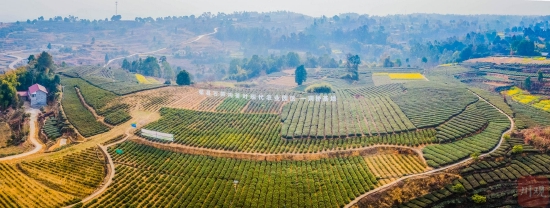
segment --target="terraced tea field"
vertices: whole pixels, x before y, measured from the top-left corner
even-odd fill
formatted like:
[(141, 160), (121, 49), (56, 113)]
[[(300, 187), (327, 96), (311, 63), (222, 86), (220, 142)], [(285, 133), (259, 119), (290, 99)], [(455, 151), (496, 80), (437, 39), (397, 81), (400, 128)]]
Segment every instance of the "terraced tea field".
[[(331, 138), (359, 136), (369, 136), (403, 132), (416, 129), (412, 122), (408, 119), (397, 104), (386, 96), (374, 97), (369, 89), (360, 89), (352, 91), (340, 91), (332, 95), (338, 98), (336, 102), (327, 102), (320, 100), (308, 101), (310, 100), (299, 100), (284, 107), (281, 116), (283, 124), (282, 136), (289, 139), (294, 138)], [(380, 95), (391, 95), (393, 88), (388, 88), (389, 93), (381, 92)], [(353, 95), (354, 93), (363, 93), (371, 95), (367, 98), (363, 97), (362, 94), (357, 94)]]
[(62, 100), (63, 110), (67, 117), (70, 123), (77, 129), (79, 133), (85, 137), (96, 135), (102, 133), (107, 132), (109, 128), (97, 120), (92, 113), (85, 108), (78, 97), (77, 90), (72, 86), (75, 86), (73, 81), (78, 81), (78, 78), (69, 78), (67, 79), (62, 79), (62, 83), (65, 87)]
[[(540, 181), (548, 180), (547, 174), (550, 170), (550, 156), (533, 149), (527, 145), (524, 146), (524, 154), (515, 154), (512, 152), (513, 146), (524, 144), (521, 139), (511, 138), (502, 145), (492, 156), (482, 160), (460, 170), (460, 178), (447, 185), (428, 194), (413, 199), (399, 205), (401, 207), (439, 207), (454, 206), (458, 204), (465, 206), (476, 206), (470, 199), (474, 193), (486, 198), (486, 203), (495, 206), (502, 206), (518, 204), (518, 200), (523, 200), (517, 197), (522, 189), (518, 189), (519, 181), (524, 179), (524, 177), (538, 177)], [(464, 191), (457, 191), (456, 186), (464, 187)]]
[[(507, 117), (485, 102), (480, 101), (474, 105), (482, 112), (485, 118), (489, 122), (487, 127), (479, 133), (457, 141), (445, 144), (430, 146), (423, 149), (424, 156), (431, 167), (438, 167), (454, 163), (467, 158), (473, 153), (484, 153), (488, 152), (496, 146), (500, 142), (500, 137), (511, 125)], [(469, 126), (457, 126), (457, 128), (462, 128), (463, 130), (467, 130)]]
[[(59, 158), (43, 160), (25, 161), (18, 163), (8, 163), (0, 162), (0, 207), (60, 207), (74, 204), (90, 194), (99, 187), (104, 178), (104, 157), (99, 153), (97, 148), (90, 148), (79, 152), (77, 151)], [(47, 197), (43, 196), (47, 192)]]
[[(550, 159), (515, 137), (501, 142), (501, 137), (511, 126), (508, 115), (524, 127), (546, 124), (544, 111), (506, 99), (500, 95), (467, 85), (436, 69), (428, 73), (398, 69), (388, 74), (389, 82), (363, 84), (331, 80), (338, 85), (329, 93), (306, 93), (296, 89), (242, 88), (238, 84), (205, 88), (209, 85), (171, 86), (124, 94), (122, 89), (108, 90), (103, 88), (119, 81), (104, 82), (100, 80), (127, 80), (126, 74), (106, 69), (87, 71), (77, 69), (65, 72), (79, 78), (62, 77), (65, 88), (61, 105), (70, 123), (86, 138), (51, 153), (38, 153), (22, 159), (0, 164), (0, 174), (11, 179), (7, 184), (0, 177), (0, 186), (9, 185), (9, 189), (0, 189), (0, 207), (57, 207), (69, 205), (80, 207), (348, 207), (369, 194), (378, 194), (411, 180), (453, 168), (459, 169), (462, 177), (452, 183), (462, 184), (468, 192), (483, 193), (483, 188), (496, 188), (496, 182), (512, 181), (529, 174), (542, 175), (550, 171), (543, 162)], [(416, 207), (444, 206), (455, 202), (447, 199), (457, 194), (448, 187), (436, 187), (439, 191), (402, 202), (399, 206)], [(45, 120), (44, 131), (52, 140), (62, 135), (56, 125), (55, 113)], [(140, 134), (140, 128), (174, 135), (174, 141), (163, 140), (152, 134)], [(360, 72), (363, 77), (380, 76), (380, 68)], [(523, 145), (524, 157), (510, 151), (517, 145)], [(478, 160), (465, 161), (474, 154), (491, 152)], [(333, 80), (341, 70), (333, 72), (319, 70)], [(393, 80), (423, 80), (397, 83)], [(48, 193), (48, 197), (36, 197), (41, 193)], [(486, 160), (494, 156), (502, 159)], [(499, 192), (498, 196), (511, 194)], [(132, 125), (122, 126), (126, 121)]]
[(63, 80), (67, 87), (76, 87), (84, 99), (84, 101), (94, 109), (98, 115), (106, 117), (103, 119), (107, 123), (113, 125), (117, 125), (122, 123), (130, 119), (131, 117), (129, 114), (129, 105), (120, 103), (117, 95), (94, 86), (81, 79), (73, 78), (69, 78)]
[(414, 125), (418, 128), (434, 127), (446, 121), (451, 117), (460, 113), (469, 105), (477, 101), (479, 99), (474, 95), (466, 90), (460, 89), (430, 88), (415, 88), (413, 89), (409, 89), (406, 94), (392, 97), (392, 99), (401, 109)]
[[(299, 204), (310, 206), (327, 207), (342, 206), (360, 194), (376, 187), (377, 183), (375, 176), (371, 173), (364, 160), (360, 157), (338, 158), (297, 162), (288, 161), (276, 162), (258, 162), (241, 160), (189, 155), (159, 150), (151, 147), (130, 142), (126, 142), (109, 149), (115, 163), (118, 172), (114, 182), (103, 196), (94, 202), (91, 202), (85, 206), (122, 206), (126, 204), (137, 207), (212, 206), (220, 205), (249, 207), (254, 206), (270, 206), (284, 205), (290, 207), (299, 207)], [(125, 154), (115, 154), (116, 149), (124, 150)], [(154, 184), (173, 184), (176, 186), (162, 186)], [(238, 181), (237, 186), (233, 185), (234, 180)]]
[(456, 116), (452, 118), (448, 121), (441, 125), (436, 128), (437, 132), (436, 138), (441, 142), (444, 143), (457, 140), (465, 137), (469, 135), (472, 135), (479, 131), (482, 131), (488, 124), (487, 118), (484, 116), (482, 111), (474, 104), (467, 106), (465, 111)]
[(124, 70), (119, 68), (107, 69), (102, 68), (104, 67), (90, 66), (75, 66), (73, 67), (66, 67), (58, 70), (64, 75), (74, 78), (80, 78), (95, 86), (104, 90), (109, 91), (119, 96), (126, 95), (147, 90), (159, 88), (164, 87), (164, 85), (158, 84), (139, 84), (137, 79), (135, 75)]
[(104, 158), (96, 147), (84, 150), (82, 153), (68, 155), (62, 158), (47, 161), (25, 162), (22, 163), (18, 166), (23, 173), (35, 180), (43, 183), (50, 188), (82, 198), (90, 194), (99, 186), (103, 179), (104, 175)]
[(352, 138), (332, 139), (298, 139), (288, 141), (281, 139), (281, 128), (280, 119), (277, 115), (267, 114), (245, 114), (219, 113), (165, 108), (161, 110), (162, 119), (144, 126), (143, 128), (156, 131), (170, 133), (175, 135), (175, 143), (189, 146), (243, 152), (255, 152), (270, 153), (293, 152), (297, 153), (308, 152), (316, 152), (344, 148), (363, 147), (376, 144), (397, 144), (411, 146), (417, 146), (421, 144), (428, 144), (435, 141), (435, 131), (430, 129), (407, 132), (397, 134), (372, 136), (364, 136)]
[(415, 155), (393, 154), (379, 154), (381, 155), (366, 156), (365, 160), (368, 166), (373, 173), (380, 181), (382, 186), (398, 178), (412, 174), (419, 173), (426, 171), (426, 165)]
[[(60, 192), (50, 188), (34, 180), (17, 170), (15, 165), (0, 163), (0, 181), (2, 185), (2, 189), (0, 191), (0, 205), (4, 207), (18, 207), (16, 206), (35, 207), (45, 206), (52, 207), (57, 207), (69, 204), (77, 200), (69, 194)], [(41, 197), (45, 193), (49, 193), (49, 197)]]

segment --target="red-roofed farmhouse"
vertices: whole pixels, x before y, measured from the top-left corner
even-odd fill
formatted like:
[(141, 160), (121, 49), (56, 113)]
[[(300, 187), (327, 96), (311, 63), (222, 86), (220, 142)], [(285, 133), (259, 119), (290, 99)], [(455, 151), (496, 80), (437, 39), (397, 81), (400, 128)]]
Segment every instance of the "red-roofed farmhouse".
[(29, 100), (32, 107), (41, 107), (47, 105), (47, 96), (48, 92), (46, 88), (44, 86), (37, 84), (33, 84), (35, 85), (30, 86), (27, 92), (18, 92), (18, 94), (22, 99)]

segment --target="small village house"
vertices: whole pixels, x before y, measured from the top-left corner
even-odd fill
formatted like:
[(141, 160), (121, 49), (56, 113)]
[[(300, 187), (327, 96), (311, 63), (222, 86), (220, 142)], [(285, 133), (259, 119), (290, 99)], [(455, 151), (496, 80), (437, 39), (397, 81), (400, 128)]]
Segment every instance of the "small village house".
[(21, 99), (25, 100), (30, 101), (30, 103), (31, 107), (38, 108), (47, 105), (47, 96), (48, 92), (46, 88), (43, 86), (38, 84), (34, 84), (28, 88), (28, 91), (19, 91), (18, 94), (21, 98)]

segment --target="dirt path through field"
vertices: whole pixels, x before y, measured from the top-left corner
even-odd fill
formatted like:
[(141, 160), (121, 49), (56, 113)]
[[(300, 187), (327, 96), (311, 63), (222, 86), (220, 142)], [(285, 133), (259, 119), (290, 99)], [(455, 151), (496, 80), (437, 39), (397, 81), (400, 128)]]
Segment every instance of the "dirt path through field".
[(37, 109), (32, 109), (29, 105), (27, 101), (25, 104), (25, 112), (30, 114), (30, 123), (29, 121), (30, 126), (29, 139), (34, 146), (35, 147), (31, 151), (16, 155), (0, 158), (0, 161), (6, 161), (21, 158), (37, 153), (42, 150), (43, 146), (42, 143), (39, 142), (37, 138), (38, 131), (37, 126), (37, 118), (39, 112), (41, 112)]
[[(121, 140), (105, 146), (103, 146), (99, 144), (97, 145), (98, 147), (101, 151), (107, 162), (106, 166), (107, 170), (107, 174), (103, 181), (102, 185), (93, 193), (87, 197), (81, 200), (81, 203), (84, 203), (90, 201), (99, 196), (106, 191), (108, 187), (112, 184), (116, 171), (115, 170), (115, 166), (110, 154), (108, 153), (107, 148), (121, 143), (126, 141), (130, 136), (130, 132), (131, 128), (130, 128), (126, 131), (125, 135), (127, 136)], [(72, 204), (74, 205), (67, 206), (67, 208), (72, 207), (76, 204)]]
[(23, 60), (23, 58), (18, 56), (12, 55), (6, 55), (6, 56), (14, 58), (16, 58), (16, 60), (9, 64), (9, 69), (15, 69), (15, 65), (19, 63)]
[[(401, 181), (411, 178), (421, 176), (425, 176), (443, 171), (460, 166), (473, 159), (471, 158), (467, 158), (457, 163), (444, 167), (443, 167), (422, 173), (406, 176), (392, 182), (379, 187), (362, 195), (357, 197), (345, 206), (345, 208), (348, 208), (358, 203), (362, 198), (366, 197), (371, 194), (387, 189)], [(501, 110), (495, 106), (478, 95), (471, 91), (475, 95), (481, 100), (487, 103), (496, 109), (510, 120), (511, 124), (510, 128), (502, 134), (498, 144), (489, 152), (478, 156), (481, 158), (487, 156), (492, 153), (496, 151), (502, 144), (504, 140), (504, 135), (510, 133), (514, 128), (515, 124), (512, 118), (506, 114)]]
[(107, 126), (111, 129), (115, 127), (114, 126), (109, 124), (105, 122), (104, 121), (104, 117), (98, 115), (93, 107), (89, 106), (86, 102), (81, 93), (79, 88), (75, 87), (78, 97), (82, 105), (86, 108), (93, 114), (97, 121)]
[[(132, 136), (131, 132), (134, 128), (130, 127), (125, 129), (125, 137), (119, 141), (103, 146), (100, 144), (96, 144), (101, 151), (105, 158), (107, 162), (106, 166), (107, 170), (107, 174), (103, 181), (102, 185), (97, 189), (90, 195), (80, 201), (79, 203), (83, 203), (88, 202), (98, 197), (105, 192), (112, 183), (116, 172), (115, 167), (114, 161), (113, 161), (111, 156), (107, 150), (108, 148), (124, 142), (130, 137)], [(130, 121), (126, 123), (137, 123), (142, 124), (150, 122), (150, 121), (158, 119), (158, 115), (152, 114), (146, 114), (142, 117), (134, 115), (137, 121)], [(115, 134), (121, 131), (120, 126), (116, 128), (120, 128), (109, 132), (115, 133)], [(66, 206), (66, 208), (72, 207), (77, 204), (71, 204), (73, 205)]]
[(201, 155), (206, 155), (214, 157), (221, 157), (247, 160), (266, 161), (276, 161), (289, 160), (296, 161), (315, 160), (334, 157), (357, 156), (361, 156), (375, 154), (381, 149), (394, 149), (398, 150), (411, 151), (417, 154), (420, 158), (424, 158), (421, 149), (406, 146), (392, 145), (376, 145), (360, 148), (345, 150), (334, 150), (315, 153), (307, 153), (303, 154), (299, 153), (287, 153), (277, 154), (261, 153), (239, 152), (212, 149), (176, 144), (173, 143), (169, 144), (159, 143), (150, 141), (137, 136), (132, 136), (129, 140), (137, 143), (154, 147), (160, 149), (188, 154)]

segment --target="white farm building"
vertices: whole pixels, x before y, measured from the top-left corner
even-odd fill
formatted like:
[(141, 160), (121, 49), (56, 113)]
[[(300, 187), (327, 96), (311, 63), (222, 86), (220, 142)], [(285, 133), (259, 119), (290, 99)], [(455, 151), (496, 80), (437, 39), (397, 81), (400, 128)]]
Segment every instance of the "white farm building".
[(38, 108), (47, 105), (47, 96), (48, 92), (46, 88), (44, 86), (37, 84), (33, 84), (35, 85), (30, 86), (28, 90), (29, 91), (18, 92), (19, 96), (23, 99), (29, 100), (31, 105), (31, 107)]

